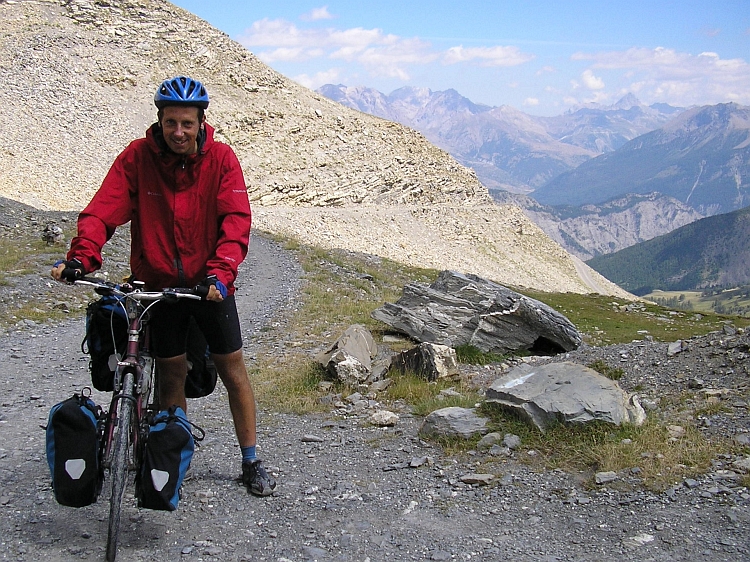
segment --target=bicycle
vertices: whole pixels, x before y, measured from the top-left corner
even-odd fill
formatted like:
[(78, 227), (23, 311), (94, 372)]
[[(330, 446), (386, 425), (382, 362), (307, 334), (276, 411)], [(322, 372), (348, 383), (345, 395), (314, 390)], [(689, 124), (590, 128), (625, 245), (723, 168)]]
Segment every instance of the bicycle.
[(121, 507), (130, 470), (138, 471), (141, 462), (142, 444), (149, 429), (149, 418), (159, 411), (156, 369), (149, 347), (148, 312), (159, 301), (187, 298), (200, 300), (207, 292), (202, 286), (194, 289), (173, 288), (156, 291), (144, 291), (144, 283), (136, 281), (119, 285), (96, 278), (85, 277), (74, 281), (76, 285), (93, 287), (96, 293), (103, 296), (112, 295), (118, 299), (118, 305), (125, 310), (128, 322), (128, 338), (124, 356), (118, 360), (114, 376), (114, 388), (109, 410), (106, 415), (100, 452), (103, 469), (108, 470), (111, 483), (111, 490), (106, 551), (106, 562), (115, 562), (120, 528)]

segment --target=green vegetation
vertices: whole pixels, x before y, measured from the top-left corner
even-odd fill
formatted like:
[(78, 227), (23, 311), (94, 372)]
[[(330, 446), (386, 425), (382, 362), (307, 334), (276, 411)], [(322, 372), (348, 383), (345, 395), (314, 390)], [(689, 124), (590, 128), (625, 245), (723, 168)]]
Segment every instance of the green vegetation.
[(595, 257), (587, 262), (592, 268), (627, 290), (637, 295), (646, 295), (656, 289), (668, 291), (689, 291), (704, 287), (721, 287), (750, 283), (747, 267), (747, 240), (750, 235), (750, 208), (744, 208), (734, 212), (710, 217), (689, 224), (667, 234), (613, 253)]
[(750, 284), (745, 286), (728, 289), (717, 288), (698, 291), (654, 291), (643, 296), (646, 299), (652, 301), (661, 306), (677, 310), (692, 311), (700, 313), (714, 313), (722, 315), (726, 315), (750, 317)]
[(460, 363), (478, 365), (502, 362), (506, 357), (503, 355), (486, 352), (480, 350), (474, 346), (466, 344), (456, 347), (455, 351), (456, 351), (457, 358)]
[(20, 241), (5, 239), (0, 239), (0, 282), (6, 285), (8, 276), (15, 276), (33, 273), (38, 267), (42, 259), (49, 256), (50, 252), (50, 248), (41, 239), (37, 240)]
[(709, 469), (713, 458), (727, 450), (726, 445), (709, 442), (697, 428), (687, 428), (684, 436), (679, 439), (670, 439), (664, 422), (652, 416), (640, 427), (627, 424), (617, 427), (601, 423), (594, 423), (576, 426), (556, 425), (542, 433), (488, 404), (483, 409), (483, 413), (489, 415), (495, 425), (493, 429), (501, 433), (512, 433), (520, 436), (527, 454), (519, 457), (528, 463), (541, 469), (555, 469), (592, 474), (599, 471), (618, 471), (636, 468), (640, 469), (640, 476), (649, 488), (661, 490), (685, 478), (698, 475)]
[(622, 368), (616, 367), (612, 367), (602, 360), (597, 360), (592, 363), (587, 365), (590, 368), (602, 375), (612, 380), (618, 380), (624, 376), (624, 372)]
[(630, 342), (648, 335), (659, 341), (674, 341), (678, 339), (685, 339), (721, 329), (724, 323), (731, 321), (738, 327), (750, 326), (750, 318), (735, 317), (708, 313), (700, 315), (684, 311), (672, 310), (650, 303), (630, 303), (599, 295), (582, 295), (571, 293), (546, 293), (524, 290), (524, 294), (541, 301), (562, 313), (576, 326), (589, 345), (604, 345)]

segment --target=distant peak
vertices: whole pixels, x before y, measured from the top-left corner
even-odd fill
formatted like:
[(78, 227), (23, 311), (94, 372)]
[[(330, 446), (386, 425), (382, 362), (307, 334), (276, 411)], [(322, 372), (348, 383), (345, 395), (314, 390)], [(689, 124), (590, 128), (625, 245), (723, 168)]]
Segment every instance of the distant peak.
[(621, 109), (625, 110), (633, 107), (637, 107), (642, 105), (639, 99), (632, 93), (628, 93), (609, 108), (612, 109)]

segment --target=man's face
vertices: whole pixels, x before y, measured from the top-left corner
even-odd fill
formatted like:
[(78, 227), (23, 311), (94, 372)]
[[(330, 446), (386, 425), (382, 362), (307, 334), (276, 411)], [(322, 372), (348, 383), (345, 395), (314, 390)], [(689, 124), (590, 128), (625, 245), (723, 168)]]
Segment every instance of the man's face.
[(184, 155), (192, 154), (197, 152), (197, 137), (201, 127), (199, 119), (199, 108), (191, 106), (168, 106), (163, 108), (162, 112), (161, 125), (164, 138), (169, 148), (177, 154)]

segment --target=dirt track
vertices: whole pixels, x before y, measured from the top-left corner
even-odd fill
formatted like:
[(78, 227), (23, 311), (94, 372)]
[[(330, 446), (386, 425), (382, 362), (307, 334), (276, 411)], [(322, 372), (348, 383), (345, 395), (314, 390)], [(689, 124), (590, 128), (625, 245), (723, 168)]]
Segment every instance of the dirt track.
[[(369, 413), (351, 408), (324, 415), (299, 416), (259, 413), (259, 452), (280, 481), (277, 495), (263, 499), (248, 495), (238, 483), (239, 458), (224, 389), (220, 386), (211, 397), (190, 402), (190, 419), (207, 430), (207, 437), (198, 450), (177, 513), (137, 510), (132, 495), (126, 498), (120, 560), (361, 561), (449, 560), (594, 561), (637, 559), (645, 561), (746, 560), (750, 557), (750, 494), (731, 480), (721, 458), (711, 473), (658, 494), (644, 491), (635, 475), (621, 474), (618, 484), (590, 488), (582, 483), (586, 475), (531, 471), (517, 456), (493, 459), (482, 453), (452, 459), (416, 436), (420, 422), (403, 411), (396, 427), (383, 429), (367, 424)], [(50, 406), (87, 384), (87, 359), (78, 351), (84, 322), (77, 318), (52, 325), (24, 324), (7, 332), (0, 342), (0, 389), (0, 560), (35, 561), (102, 560), (106, 535), (107, 487), (96, 504), (77, 510), (55, 504), (45, 458), (43, 429)], [(294, 301), (301, 273), (292, 256), (267, 240), (255, 236), (250, 257), (243, 267), (238, 300), (244, 325), (249, 361), (258, 354), (275, 352), (261, 329), (276, 321)], [(648, 352), (647, 369), (639, 383), (654, 385), (655, 393), (669, 388), (672, 372), (655, 368), (664, 343), (639, 351), (635, 346), (591, 351), (619, 358), (627, 348), (636, 367)], [(727, 349), (695, 344), (698, 357), (717, 358), (716, 372), (732, 371), (733, 381), (747, 380)], [(491, 486), (473, 486), (462, 482), (463, 475), (486, 470), (491, 465), (497, 477)], [(699, 362), (685, 351), (685, 360), (702, 370)], [(2, 294), (15, 290), (12, 284), (0, 290)], [(101, 404), (107, 396), (94, 394)], [(706, 364), (704, 378), (712, 377)]]

